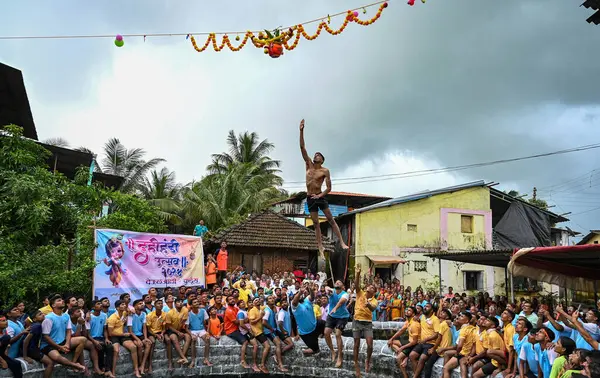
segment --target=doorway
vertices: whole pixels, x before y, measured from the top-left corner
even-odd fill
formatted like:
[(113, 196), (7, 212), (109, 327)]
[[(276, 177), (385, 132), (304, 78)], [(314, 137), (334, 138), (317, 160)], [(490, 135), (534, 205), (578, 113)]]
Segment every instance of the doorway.
[(259, 274), (262, 274), (263, 266), (262, 255), (258, 254), (242, 254), (242, 264), (246, 268), (246, 272), (250, 274), (255, 271)]

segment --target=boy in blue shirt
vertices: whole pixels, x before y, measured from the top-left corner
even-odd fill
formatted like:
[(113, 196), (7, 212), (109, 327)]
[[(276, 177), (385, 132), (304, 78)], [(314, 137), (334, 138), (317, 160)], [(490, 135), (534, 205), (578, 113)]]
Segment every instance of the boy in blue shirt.
[[(52, 308), (52, 312), (47, 315), (42, 323), (42, 330), (43, 338), (40, 346), (42, 354), (46, 355), (56, 363), (70, 367), (77, 371), (82, 373), (86, 371), (85, 366), (69, 360), (61, 355), (71, 352), (71, 338), (72, 326), (70, 318), (68, 314), (62, 311), (65, 306), (65, 302), (61, 296), (57, 295), (52, 297), (49, 304)], [(79, 356), (75, 356), (74, 361), (77, 361)], [(84, 344), (81, 345), (83, 350)]]
[(22, 348), (22, 343), (26, 336), (29, 331), (28, 329), (26, 330), (24, 326), (18, 319), (20, 318), (21, 314), (17, 306), (15, 306), (6, 313), (7, 322), (8, 326), (5, 332), (11, 337), (10, 342), (10, 346), (7, 352), (8, 358), (14, 359), (21, 356)]
[(112, 344), (109, 339), (106, 327), (107, 315), (102, 310), (102, 303), (99, 299), (92, 302), (92, 310), (86, 316), (86, 320), (87, 338), (92, 344), (95, 350), (97, 350), (98, 366), (99, 370), (104, 372), (104, 375), (111, 377), (113, 376), (111, 371), (113, 355), (113, 349)]
[[(337, 368), (341, 368), (343, 361), (343, 346), (342, 333), (349, 319), (350, 314), (347, 309), (346, 305), (349, 299), (348, 293), (343, 290), (344, 286), (340, 280), (337, 280), (334, 285), (334, 290), (328, 287), (325, 287), (329, 297), (329, 313), (327, 317), (325, 328), (325, 340), (332, 354), (332, 360), (337, 360), (335, 366)], [(338, 348), (336, 353), (334, 349), (331, 337), (331, 335), (334, 329)]]
[(34, 360), (44, 364), (45, 368), (44, 374), (44, 378), (48, 378), (51, 377), (54, 365), (53, 361), (49, 357), (42, 354), (39, 348), (42, 336), (42, 323), (45, 317), (45, 316), (41, 311), (37, 310), (35, 314), (32, 316), (33, 322), (30, 327), (29, 333), (28, 333), (23, 342), (23, 358), (27, 363), (32, 364)]
[(529, 332), (526, 341), (522, 342), (521, 347), (521, 351), (519, 354), (519, 372), (523, 372), (523, 375), (529, 378), (538, 378), (538, 362), (536, 358), (534, 347), (537, 342), (536, 340), (536, 336), (539, 329), (535, 328)]
[(187, 325), (186, 331), (191, 337), (192, 342), (191, 347), (191, 362), (189, 366), (191, 368), (195, 368), (196, 356), (196, 348), (198, 340), (202, 339), (204, 343), (204, 365), (208, 366), (212, 366), (209, 360), (210, 344), (210, 336), (206, 330), (209, 317), (208, 314), (204, 308), (200, 308), (200, 300), (196, 298), (191, 301), (191, 306), (186, 323)]
[(193, 234), (195, 236), (203, 237), (208, 231), (208, 228), (204, 225), (204, 221), (202, 220), (200, 220), (198, 225), (195, 226)]
[(541, 327), (536, 335), (536, 340), (537, 342), (534, 346), (534, 350), (537, 362), (538, 362), (538, 378), (549, 378), (552, 369), (552, 365), (557, 357), (557, 353), (552, 349), (549, 348), (550, 344), (555, 336), (553, 331), (547, 327)]
[(148, 337), (146, 321), (146, 314), (143, 310), (145, 306), (143, 300), (139, 299), (133, 302), (134, 312), (130, 315), (131, 319), (131, 326), (129, 326), (129, 330), (132, 336), (132, 339), (137, 348), (138, 352), (137, 354), (140, 362), (140, 369), (145, 372), (146, 363), (148, 359), (153, 342)]

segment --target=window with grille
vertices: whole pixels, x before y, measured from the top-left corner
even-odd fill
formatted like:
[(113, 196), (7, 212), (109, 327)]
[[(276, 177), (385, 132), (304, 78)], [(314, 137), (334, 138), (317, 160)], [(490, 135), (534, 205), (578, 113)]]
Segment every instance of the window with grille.
[(407, 231), (409, 231), (416, 232), (417, 230), (417, 225), (415, 224), (407, 224)]
[(425, 261), (413, 261), (414, 267), (414, 271), (417, 272), (426, 272), (427, 270), (427, 262)]
[(463, 281), (465, 290), (483, 290), (483, 271), (463, 271)]

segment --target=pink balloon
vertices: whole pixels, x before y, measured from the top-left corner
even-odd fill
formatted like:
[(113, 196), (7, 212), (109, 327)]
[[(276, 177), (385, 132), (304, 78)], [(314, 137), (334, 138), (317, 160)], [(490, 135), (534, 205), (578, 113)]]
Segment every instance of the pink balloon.
[(358, 17), (358, 12), (356, 11), (353, 12), (354, 17)]
[(124, 40), (123, 39), (122, 35), (118, 34), (117, 36), (116, 34), (116, 40), (120, 41)]

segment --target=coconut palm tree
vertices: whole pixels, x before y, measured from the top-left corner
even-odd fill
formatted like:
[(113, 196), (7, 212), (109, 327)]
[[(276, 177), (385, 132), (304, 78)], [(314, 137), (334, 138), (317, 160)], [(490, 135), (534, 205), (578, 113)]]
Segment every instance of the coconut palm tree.
[(273, 180), (273, 185), (280, 185), (284, 182), (278, 174), (280, 173), (280, 161), (271, 159), (268, 155), (274, 148), (274, 144), (265, 139), (260, 141), (257, 133), (247, 131), (236, 136), (234, 131), (230, 129), (227, 139), (227, 143), (229, 147), (229, 152), (212, 155), (212, 163), (206, 167), (210, 175), (224, 173), (230, 169), (234, 163), (246, 163), (258, 168), (259, 174), (268, 173)]
[(154, 170), (151, 172), (149, 177), (145, 177), (142, 183), (139, 187), (140, 194), (152, 205), (156, 207), (160, 210), (159, 214), (167, 221), (173, 224), (178, 224), (182, 221), (178, 213), (180, 209), (179, 203), (182, 186), (176, 182), (175, 172), (170, 171), (164, 166), (160, 171)]
[(241, 221), (251, 213), (261, 210), (282, 197), (282, 193), (273, 185), (273, 174), (261, 171), (261, 167), (248, 163), (234, 163), (230, 164), (224, 173), (205, 176), (202, 180), (187, 187), (183, 196), (182, 207), (186, 215), (185, 223), (197, 221), (202, 218), (210, 228), (215, 231), (219, 229)]
[(140, 185), (144, 182), (145, 177), (147, 173), (165, 160), (161, 158), (155, 158), (148, 161), (144, 160), (145, 151), (142, 148), (128, 149), (116, 138), (112, 138), (104, 145), (104, 156), (101, 163), (102, 172), (123, 177), (124, 181), (120, 189), (123, 192), (134, 192), (140, 189)]

